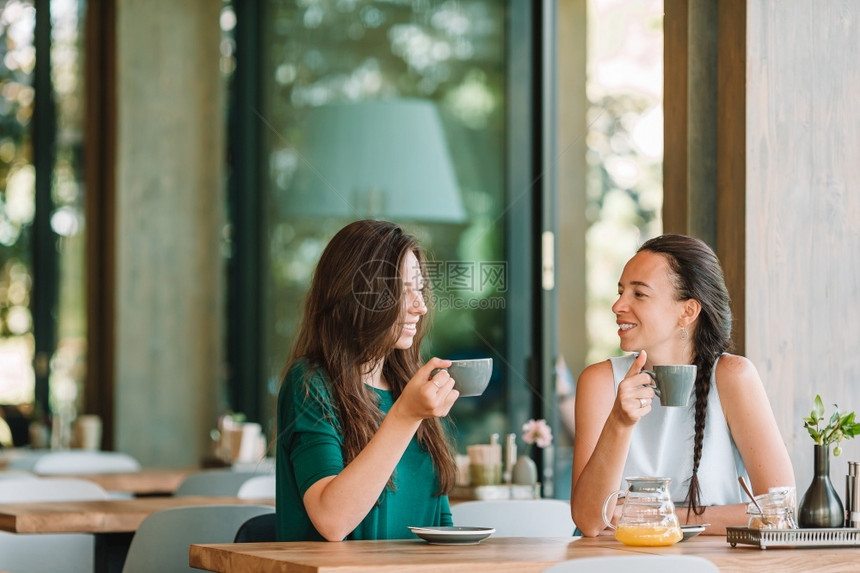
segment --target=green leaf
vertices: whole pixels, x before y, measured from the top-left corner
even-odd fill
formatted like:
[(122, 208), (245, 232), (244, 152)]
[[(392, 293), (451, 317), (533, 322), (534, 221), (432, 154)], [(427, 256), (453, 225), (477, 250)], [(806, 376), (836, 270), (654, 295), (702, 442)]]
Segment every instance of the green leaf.
[(843, 439), (852, 438), (860, 434), (860, 423), (855, 422), (855, 411), (841, 413), (837, 404), (833, 404), (835, 412), (830, 416), (827, 424), (822, 429), (819, 424), (824, 421), (824, 407), (820, 395), (816, 395), (812, 412), (809, 417), (802, 418), (805, 427), (816, 444), (826, 446), (834, 443), (838, 445)]
[(807, 429), (814, 442), (819, 445), (823, 445), (821, 441), (821, 433), (813, 427), (806, 426)]
[(816, 419), (823, 419), (824, 412), (824, 408), (822, 399), (821, 399), (820, 395), (816, 395), (813, 408), (812, 417)]

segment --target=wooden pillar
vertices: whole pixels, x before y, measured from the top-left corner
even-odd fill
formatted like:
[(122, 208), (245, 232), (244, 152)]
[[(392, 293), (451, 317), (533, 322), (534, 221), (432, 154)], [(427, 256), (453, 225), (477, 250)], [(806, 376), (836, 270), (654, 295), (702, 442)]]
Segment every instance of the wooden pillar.
[(732, 303), (734, 322), (733, 335), (735, 350), (742, 353), (744, 348), (744, 248), (743, 201), (745, 186), (743, 175), (745, 151), (744, 132), (744, 103), (746, 98), (744, 76), (745, 0), (705, 0), (693, 2), (689, 0), (666, 0), (664, 26), (664, 190), (663, 219), (665, 232), (685, 234), (701, 238), (715, 250), (723, 266)]
[(116, 5), (114, 0), (87, 4), (86, 25), (86, 104), (85, 159), (86, 194), (87, 336), (87, 370), (84, 392), (86, 413), (99, 415), (103, 422), (102, 448), (110, 449), (114, 448), (115, 346), (114, 342), (115, 300), (115, 251), (116, 183), (115, 179), (116, 143), (116, 42), (115, 33)]
[(717, 130), (717, 208), (718, 228), (716, 236), (716, 251), (721, 261), (732, 302), (734, 352), (744, 354), (746, 350), (746, 207), (746, 105), (747, 101), (746, 68), (746, 0), (721, 0), (719, 4), (718, 25), (719, 63), (718, 67)]

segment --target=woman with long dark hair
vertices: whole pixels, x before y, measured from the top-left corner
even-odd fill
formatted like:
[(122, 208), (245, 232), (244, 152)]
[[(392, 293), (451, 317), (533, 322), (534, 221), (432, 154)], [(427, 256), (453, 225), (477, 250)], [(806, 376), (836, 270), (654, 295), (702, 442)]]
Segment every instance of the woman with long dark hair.
[[(618, 299), (612, 307), (618, 325), (621, 349), (630, 353), (585, 368), (577, 383), (571, 510), (575, 524), (587, 536), (597, 535), (605, 527), (601, 512), (604, 499), (617, 488), (624, 487), (623, 477), (646, 476), (672, 477), (671, 491), (681, 523), (709, 523), (706, 533), (725, 534), (725, 527), (746, 524), (746, 501), (738, 482), (738, 476), (749, 477), (755, 494), (766, 493), (770, 487), (795, 485), (792, 465), (755, 365), (742, 356), (729, 354), (732, 321), (727, 290), (719, 262), (713, 251), (701, 240), (679, 235), (663, 235), (647, 241), (626, 265), (618, 285)], [(662, 364), (695, 364), (697, 369), (693, 399), (687, 408), (662, 407), (655, 394), (650, 376), (640, 371)]]
[(426, 326), (425, 282), (423, 278), (424, 256), (415, 239), (393, 223), (365, 220), (350, 223), (332, 238), (318, 263), (304, 309), (302, 325), (283, 380), (278, 405), (277, 474), (277, 506), (278, 538), (282, 540), (321, 540), (410, 538), (409, 525), (452, 525), (447, 494), (454, 485), (455, 465), (449, 443), (439, 418), (447, 415), (458, 395), (446, 370), (431, 375), (433, 369), (449, 367), (451, 362), (434, 357), (422, 366), (419, 348)]

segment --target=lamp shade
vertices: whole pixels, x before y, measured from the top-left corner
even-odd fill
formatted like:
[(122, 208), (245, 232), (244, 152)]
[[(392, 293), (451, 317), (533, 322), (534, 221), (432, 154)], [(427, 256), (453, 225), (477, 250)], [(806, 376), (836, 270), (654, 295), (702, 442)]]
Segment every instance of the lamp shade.
[(319, 106), (310, 111), (307, 121), (304, 143), (299, 149), (300, 161), (284, 205), (287, 215), (299, 217), (384, 218), (398, 221), (402, 220), (457, 223), (465, 220), (465, 212), (437, 109), (432, 102), (424, 100), (376, 100)]

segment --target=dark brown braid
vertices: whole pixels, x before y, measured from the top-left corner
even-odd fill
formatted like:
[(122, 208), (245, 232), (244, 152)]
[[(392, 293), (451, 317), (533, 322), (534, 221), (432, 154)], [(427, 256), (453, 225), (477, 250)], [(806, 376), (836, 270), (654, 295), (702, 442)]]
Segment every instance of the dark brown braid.
[(693, 346), (693, 362), (697, 367), (695, 394), (693, 468), (685, 503), (690, 511), (700, 516), (705, 511), (701, 504), (701, 491), (697, 473), (701, 459), (708, 399), (711, 385), (711, 377), (715, 362), (720, 355), (730, 349), (732, 320), (728, 293), (719, 261), (712, 249), (701, 240), (681, 235), (662, 235), (646, 242), (639, 250), (664, 255), (674, 276), (677, 300), (695, 299), (701, 306), (700, 314), (691, 333)]

